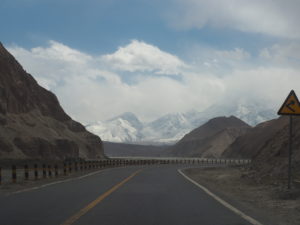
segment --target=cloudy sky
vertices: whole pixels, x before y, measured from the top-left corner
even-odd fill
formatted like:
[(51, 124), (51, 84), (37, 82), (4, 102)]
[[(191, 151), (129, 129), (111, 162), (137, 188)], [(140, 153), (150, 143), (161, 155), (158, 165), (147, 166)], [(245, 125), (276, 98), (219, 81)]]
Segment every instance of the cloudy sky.
[(97, 0), (0, 0), (0, 40), (19, 61), (27, 71), (33, 75), (42, 86), (54, 92), (67, 112), (76, 119), (84, 123), (99, 120), (104, 120), (128, 111), (136, 113), (143, 121), (148, 121), (168, 113), (196, 110), (200, 111), (216, 103), (223, 102), (230, 104), (237, 101), (264, 102), (267, 107), (274, 107), (276, 111), (291, 89), (300, 95), (300, 29), (298, 24), (300, 20), (300, 0), (196, 0)]

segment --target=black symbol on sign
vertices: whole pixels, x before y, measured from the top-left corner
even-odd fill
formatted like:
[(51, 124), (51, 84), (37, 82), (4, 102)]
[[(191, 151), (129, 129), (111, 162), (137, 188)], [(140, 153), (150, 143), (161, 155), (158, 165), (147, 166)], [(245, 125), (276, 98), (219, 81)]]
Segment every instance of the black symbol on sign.
[(295, 101), (293, 100), (285, 106), (288, 108), (293, 112), (295, 112), (295, 111), (291, 106), (295, 105)]

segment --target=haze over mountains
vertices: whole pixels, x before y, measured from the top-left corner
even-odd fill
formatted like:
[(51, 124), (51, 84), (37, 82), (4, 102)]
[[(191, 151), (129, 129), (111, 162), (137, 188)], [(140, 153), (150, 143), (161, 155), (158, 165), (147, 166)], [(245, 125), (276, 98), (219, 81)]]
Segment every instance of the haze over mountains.
[(71, 119), (64, 111), (60, 105), (58, 100), (54, 94), (38, 85), (32, 76), (24, 71), (22, 67), (6, 49), (0, 44), (0, 159), (50, 159), (54, 160), (80, 157), (87, 159), (104, 158), (102, 142), (100, 138), (86, 130), (83, 125)]
[(240, 119), (253, 126), (261, 122), (269, 120), (277, 117), (274, 109), (269, 108), (261, 103), (253, 103), (238, 101), (234, 102), (229, 102), (214, 105), (203, 112), (199, 112), (195, 110), (184, 113), (180, 113), (168, 114), (148, 123), (144, 123), (139, 120), (137, 116), (130, 112), (125, 113), (121, 115), (106, 121), (100, 121), (87, 124), (86, 127), (89, 131), (98, 135), (105, 141), (123, 143), (154, 144), (174, 144), (186, 134), (213, 118), (221, 116), (235, 116)]

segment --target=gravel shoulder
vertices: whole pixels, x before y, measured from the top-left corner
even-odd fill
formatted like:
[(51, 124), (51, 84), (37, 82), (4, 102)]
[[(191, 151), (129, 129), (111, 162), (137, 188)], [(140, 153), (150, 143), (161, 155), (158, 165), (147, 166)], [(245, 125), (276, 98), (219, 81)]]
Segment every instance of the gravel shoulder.
[(250, 172), (247, 169), (235, 167), (225, 168), (190, 168), (183, 170), (186, 175), (198, 183), (202, 185), (232, 205), (260, 222), (264, 225), (300, 225), (300, 188), (294, 186), (292, 190), (288, 191), (284, 184), (276, 181), (265, 183), (258, 183), (248, 176)]

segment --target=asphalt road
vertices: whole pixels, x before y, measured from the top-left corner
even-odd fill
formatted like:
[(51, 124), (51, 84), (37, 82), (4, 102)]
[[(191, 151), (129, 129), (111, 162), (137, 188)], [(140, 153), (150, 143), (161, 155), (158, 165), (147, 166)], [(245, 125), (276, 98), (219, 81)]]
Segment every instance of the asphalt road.
[(8, 195), (0, 195), (0, 225), (6, 225), (122, 225), (249, 225), (251, 224), (225, 207), (204, 192), (198, 187), (185, 179), (177, 170), (180, 167), (174, 166), (155, 166), (146, 168), (139, 167), (117, 168), (103, 171), (94, 175), (25, 192)]

